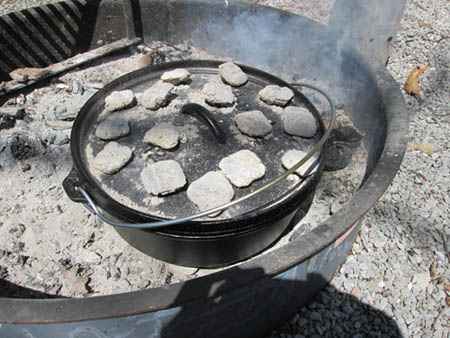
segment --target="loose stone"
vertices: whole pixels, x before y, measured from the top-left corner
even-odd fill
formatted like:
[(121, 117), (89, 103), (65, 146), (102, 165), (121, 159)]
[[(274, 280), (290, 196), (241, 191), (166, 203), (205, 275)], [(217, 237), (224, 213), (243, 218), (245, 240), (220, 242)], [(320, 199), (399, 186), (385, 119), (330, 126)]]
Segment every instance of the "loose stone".
[(141, 179), (146, 190), (153, 195), (166, 195), (175, 192), (186, 185), (186, 178), (182, 168), (179, 163), (173, 160), (165, 160), (148, 165), (141, 173)]
[(144, 142), (153, 144), (167, 150), (175, 148), (179, 143), (181, 137), (180, 133), (176, 127), (169, 123), (161, 123), (156, 125), (145, 134), (144, 138)]
[(156, 110), (166, 105), (168, 102), (169, 95), (170, 95), (174, 86), (170, 83), (159, 81), (151, 87), (144, 92), (141, 99), (141, 104), (146, 108), (152, 110)]
[(115, 118), (113, 119), (109, 119), (104, 121), (99, 124), (94, 134), (99, 138), (103, 140), (113, 140), (129, 134), (130, 130), (129, 123), (125, 119), (119, 118)]
[(179, 85), (179, 84), (187, 82), (190, 78), (190, 72), (185, 69), (179, 68), (171, 71), (165, 72), (161, 77), (162, 81), (170, 83), (174, 85)]
[(257, 110), (249, 111), (237, 114), (234, 119), (237, 126), (240, 131), (245, 134), (252, 137), (263, 137), (269, 134), (272, 130), (272, 126), (270, 122), (262, 112)]
[(241, 86), (247, 82), (248, 80), (248, 76), (244, 73), (240, 67), (235, 64), (231, 62), (229, 62), (219, 65), (219, 72), (223, 81), (226, 83), (236, 87)]
[(102, 172), (106, 174), (113, 174), (119, 171), (131, 160), (133, 153), (131, 149), (126, 146), (122, 146), (115, 142), (110, 142), (105, 146), (103, 150), (98, 153), (93, 162), (95, 168)]
[[(197, 180), (191, 183), (187, 190), (187, 197), (202, 211), (217, 207), (223, 204), (230, 202), (234, 196), (234, 191), (232, 186), (222, 172), (218, 171), (210, 171)], [(216, 215), (210, 215), (211, 218)]]
[(238, 187), (245, 187), (249, 185), (254, 181), (264, 176), (265, 172), (265, 167), (257, 155), (249, 150), (241, 150), (221, 160), (219, 166), (222, 171), (232, 184)]
[(290, 89), (286, 87), (282, 87), (275, 85), (269, 85), (262, 89), (259, 94), (260, 99), (268, 104), (273, 105), (284, 106), (293, 98), (294, 94)]
[(301, 107), (297, 107), (291, 106), (284, 109), (282, 118), (283, 122), (284, 131), (291, 135), (308, 138), (312, 137), (316, 134), (317, 130), (316, 122), (314, 117), (308, 109)]
[(108, 96), (105, 99), (105, 108), (106, 110), (111, 112), (121, 110), (127, 108), (131, 106), (135, 103), (135, 97), (132, 91), (130, 90), (125, 90), (123, 91), (117, 91), (113, 92)]
[(230, 86), (224, 84), (218, 83), (209, 82), (204, 85), (202, 92), (206, 95), (205, 100), (208, 104), (221, 107), (232, 106), (236, 99), (234, 95)]
[[(287, 169), (289, 169), (292, 167), (302, 159), (307, 153), (299, 150), (290, 150), (281, 158), (283, 166)], [(306, 177), (314, 173), (317, 169), (318, 162), (317, 157), (313, 156), (304, 164), (295, 171), (302, 177)]]

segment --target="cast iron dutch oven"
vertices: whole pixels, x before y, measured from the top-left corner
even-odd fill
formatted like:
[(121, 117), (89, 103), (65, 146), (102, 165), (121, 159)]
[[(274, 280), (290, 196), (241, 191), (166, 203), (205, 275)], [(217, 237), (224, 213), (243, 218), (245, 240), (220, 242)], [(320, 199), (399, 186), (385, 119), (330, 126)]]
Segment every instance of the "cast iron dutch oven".
[[(241, 149), (249, 149), (258, 155), (267, 168), (265, 178), (253, 183), (248, 189), (235, 188), (235, 200), (254, 192), (287, 171), (280, 164), (281, 155), (291, 147), (302, 147), (308, 152), (324, 137), (325, 129), (321, 116), (309, 100), (291, 85), (272, 75), (250, 67), (239, 65), (249, 78), (247, 84), (232, 89), (237, 100), (233, 107), (219, 108), (202, 104), (204, 111), (191, 111), (192, 116), (181, 113), (192, 100), (205, 82), (219, 78), (219, 61), (191, 60), (166, 63), (141, 69), (125, 75), (113, 81), (97, 92), (81, 109), (74, 123), (71, 135), (71, 151), (74, 163), (73, 169), (63, 183), (65, 191), (73, 201), (83, 203), (103, 220), (113, 225), (115, 229), (130, 245), (151, 256), (175, 264), (192, 267), (217, 267), (240, 261), (256, 254), (273, 244), (289, 227), (293, 218), (297, 221), (306, 213), (312, 202), (315, 188), (321, 176), (323, 167), (323, 150), (315, 154), (317, 165), (311, 176), (301, 180), (283, 179), (242, 202), (228, 208), (218, 217), (182, 218), (197, 213), (194, 205), (179, 195), (186, 194), (186, 190), (163, 198), (164, 202), (158, 206), (164, 213), (147, 211), (142, 202), (149, 194), (139, 187), (139, 167), (145, 161), (140, 154), (150, 151), (155, 160), (162, 158), (175, 158), (182, 148), (195, 159), (181, 163), (189, 182), (212, 170), (216, 170), (219, 159)], [(99, 120), (103, 116), (105, 98), (114, 91), (130, 89), (135, 93), (142, 92), (158, 81), (163, 73), (178, 68), (187, 69), (191, 74), (191, 79), (171, 99), (171, 106), (181, 110), (173, 114), (145, 111), (138, 105), (113, 114), (124, 114), (129, 117), (140, 116), (134, 120), (130, 119), (131, 134), (117, 141), (133, 148), (135, 155), (131, 162), (117, 174), (98, 176), (90, 168), (90, 153), (98, 152), (104, 142), (95, 138), (94, 132)], [(256, 93), (267, 85), (276, 85), (290, 88), (295, 95), (289, 104), (306, 108), (315, 116), (318, 132), (312, 139), (302, 139), (283, 134), (281, 118), (277, 111), (258, 101)], [(142, 135), (157, 122), (167, 119), (177, 126), (195, 125), (199, 135), (195, 144), (189, 140), (172, 151), (148, 150), (141, 140)], [(246, 144), (236, 138), (232, 114), (253, 109), (260, 110), (273, 121), (273, 137), (254, 139)]]

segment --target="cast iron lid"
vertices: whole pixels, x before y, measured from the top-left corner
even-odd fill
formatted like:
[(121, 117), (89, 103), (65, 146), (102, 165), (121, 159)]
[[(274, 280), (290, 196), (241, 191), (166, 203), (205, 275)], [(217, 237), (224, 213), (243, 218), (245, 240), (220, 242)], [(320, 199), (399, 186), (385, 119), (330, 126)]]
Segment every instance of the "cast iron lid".
[[(240, 150), (249, 150), (256, 154), (265, 166), (265, 175), (244, 188), (233, 186), (235, 199), (245, 195), (281, 175), (286, 170), (281, 163), (281, 157), (289, 150), (295, 149), (309, 152), (324, 133), (323, 121), (314, 106), (297, 90), (279, 78), (251, 67), (238, 65), (248, 77), (248, 81), (242, 86), (231, 88), (236, 100), (232, 106), (220, 107), (207, 104), (201, 89), (209, 82), (223, 83), (220, 76), (218, 66), (225, 62), (200, 60), (190, 60), (166, 63), (141, 69), (125, 75), (111, 82), (93, 96), (81, 109), (74, 123), (71, 138), (71, 150), (74, 161), (74, 170), (79, 181), (75, 184), (83, 187), (103, 210), (127, 222), (140, 223), (176, 218), (198, 213), (198, 207), (187, 198), (186, 189), (191, 183), (210, 171), (218, 171), (220, 160)], [(207, 217), (171, 228), (176, 231), (212, 232), (254, 225), (291, 212), (306, 194), (311, 193), (318, 181), (322, 171), (322, 154), (314, 155), (320, 164), (314, 172), (303, 181), (295, 175), (291, 175), (286, 179), (254, 197), (228, 209), (214, 218)], [(287, 105), (307, 108), (315, 118), (318, 131), (314, 137), (304, 138), (289, 135), (283, 130), (282, 107), (265, 103), (258, 96), (258, 92), (268, 85), (275, 85), (288, 88), (295, 94)], [(163, 196), (152, 196), (145, 188), (141, 179), (141, 172), (150, 163), (169, 159), (174, 160), (181, 165), (187, 180), (186, 186), (171, 194)], [(174, 87), (166, 105), (156, 110), (145, 109), (141, 103), (143, 92), (159, 81), (163, 74), (174, 69), (184, 69), (190, 72), (190, 80)], [(111, 141), (132, 149), (132, 158), (124, 167), (114, 174), (104, 174), (95, 169), (92, 164), (98, 154)], [(234, 121), (236, 114), (252, 110), (259, 110), (272, 122), (272, 131), (267, 137), (250, 137), (240, 132)], [(182, 135), (182, 141), (173, 149), (165, 150), (142, 141), (144, 136), (151, 128), (160, 123), (168, 123), (176, 127)], [(129, 134), (112, 141), (101, 140), (94, 134), (102, 121), (118, 117), (127, 121), (130, 129)], [(105, 111), (105, 99), (114, 91), (131, 90), (137, 99), (135, 104), (127, 108), (112, 112)], [(206, 120), (181, 113), (187, 104), (199, 104), (210, 112), (214, 120), (214, 126), (208, 126)]]

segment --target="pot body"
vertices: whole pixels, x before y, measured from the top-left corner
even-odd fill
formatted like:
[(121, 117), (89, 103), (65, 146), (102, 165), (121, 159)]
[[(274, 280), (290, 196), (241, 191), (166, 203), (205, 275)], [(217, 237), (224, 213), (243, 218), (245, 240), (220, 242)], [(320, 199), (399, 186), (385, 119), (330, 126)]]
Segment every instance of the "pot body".
[(313, 190), (299, 201), (285, 212), (278, 215), (257, 226), (251, 227), (247, 230), (230, 232), (219, 235), (176, 235), (171, 233), (141, 229), (114, 227), (124, 240), (137, 249), (155, 258), (174, 264), (189, 267), (198, 267), (215, 268), (238, 262), (253, 256), (268, 247), (278, 239), (289, 227), (293, 218), (297, 213), (296, 221), (307, 213), (315, 194)]

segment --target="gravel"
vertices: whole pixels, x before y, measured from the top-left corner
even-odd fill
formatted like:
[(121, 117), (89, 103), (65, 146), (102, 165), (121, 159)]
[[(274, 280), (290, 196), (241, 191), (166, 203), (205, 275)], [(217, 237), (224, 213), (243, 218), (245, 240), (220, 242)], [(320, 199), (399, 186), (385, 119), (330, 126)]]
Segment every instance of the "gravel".
[[(413, 67), (430, 64), (430, 68), (419, 78), (423, 96), (420, 102), (403, 91), (410, 113), (410, 143), (400, 170), (387, 191), (369, 212), (363, 222), (361, 231), (346, 261), (336, 273), (332, 281), (308, 306), (301, 309), (281, 327), (267, 337), (448, 337), (450, 317), (448, 299), (444, 286), (450, 284), (449, 257), (450, 236), (449, 225), (449, 167), (450, 163), (448, 147), (450, 99), (449, 67), (450, 33), (450, 9), (447, 0), (408, 0), (399, 32), (391, 43), (392, 52), (387, 67), (401, 89)], [(11, 247), (0, 249), (0, 257), (24, 262), (24, 271), (28, 268), (26, 257), (33, 255), (26, 247), (21, 249), (19, 236), (32, 236), (48, 242), (56, 252), (64, 252), (64, 256), (71, 257), (75, 249), (69, 246), (70, 240), (65, 238), (63, 216), (58, 216), (58, 208), (74, 215), (86, 215), (80, 206), (60, 201), (64, 193), (55, 185), (37, 197), (27, 186), (17, 190), (17, 204), (35, 203), (42, 219), (38, 232), (25, 227), (19, 232), (12, 230)], [(127, 281), (136, 289), (147, 287), (150, 283), (144, 268), (148, 262), (131, 260), (125, 255), (119, 256), (117, 261), (111, 254), (107, 273), (114, 279), (121, 275), (120, 281)], [(326, 23), (332, 2), (307, 1), (249, 0), (305, 15)], [(31, 160), (22, 164), (22, 175), (32, 183), (31, 170), (37, 168), (43, 176), (52, 175), (61, 181), (64, 176), (55, 160), (55, 166)], [(3, 1), (0, 7), (0, 14), (55, 1), (34, 0)], [(57, 270), (65, 273), (61, 278), (74, 279), (73, 287), (85, 288), (86, 282), (67, 261), (65, 266)], [(86, 239), (86, 246), (100, 246), (115, 240), (101, 227), (92, 231), (99, 243)], [(63, 232), (56, 244), (55, 229), (49, 228), (52, 223), (61, 223)], [(162, 263), (159, 268), (161, 279), (167, 279), (170, 273)], [(39, 203), (45, 195), (54, 199), (55, 206)], [(46, 153), (46, 157), (62, 160), (63, 152)], [(41, 283), (49, 293), (59, 286)], [(9, 270), (0, 265), (0, 276), (8, 276)], [(31, 214), (24, 221), (27, 225), (36, 222)], [(83, 290), (60, 292), (66, 294), (83, 294)], [(110, 284), (104, 293), (113, 292), (115, 284)], [(112, 68), (111, 79), (117, 76), (116, 69)], [(42, 270), (55, 274), (46, 265)], [(121, 249), (120, 242), (116, 242), (117, 252)], [(109, 79), (99, 79), (98, 82), (106, 83)], [(97, 288), (94, 278), (91, 287)], [(40, 233), (51, 234), (44, 238)], [(7, 204), (4, 208), (15, 208)]]
[[(443, 289), (450, 284), (449, 224), (450, 156), (448, 147), (450, 100), (450, 7), (447, 0), (408, 0), (399, 30), (391, 45), (392, 51), (387, 67), (403, 92), (410, 114), (409, 145), (401, 167), (390, 187), (369, 212), (363, 221), (360, 233), (346, 261), (336, 273), (328, 286), (306, 307), (302, 309), (269, 337), (448, 337), (450, 320), (449, 293)], [(403, 85), (414, 67), (427, 65), (431, 66), (421, 77), (422, 100), (418, 101), (403, 90)], [(303, 9), (292, 1), (283, 2), (269, 0), (258, 2), (298, 12)], [(423, 151), (432, 148), (432, 153)]]

